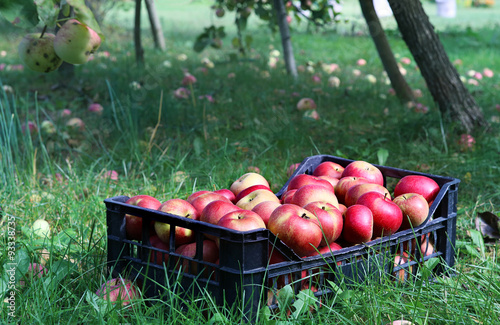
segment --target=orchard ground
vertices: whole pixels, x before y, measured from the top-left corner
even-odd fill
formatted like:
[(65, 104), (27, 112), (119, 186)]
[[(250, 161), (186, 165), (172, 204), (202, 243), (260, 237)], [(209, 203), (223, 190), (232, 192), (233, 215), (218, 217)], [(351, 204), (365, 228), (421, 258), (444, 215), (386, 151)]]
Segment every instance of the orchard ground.
[[(499, 215), (500, 98), (500, 62), (494, 58), (500, 48), (498, 22), (500, 3), (491, 8), (467, 8), (459, 5), (456, 20), (436, 17), (434, 3), (423, 2), (450, 57), (483, 111), (491, 127), (466, 136), (442, 119), (411, 56), (388, 17), (383, 19), (394, 51), (408, 81), (420, 96), (411, 107), (400, 104), (385, 79), (380, 61), (355, 3), (344, 6), (350, 22), (320, 30), (293, 23), (292, 38), (300, 78), (295, 83), (285, 73), (279, 35), (271, 33), (263, 23), (252, 20), (248, 32), (254, 39), (247, 56), (232, 60), (231, 38), (236, 35), (229, 12), (221, 21), (208, 9), (210, 2), (179, 1), (174, 4), (157, 4), (167, 42), (166, 54), (154, 50), (144, 14), (143, 42), (146, 62), (144, 70), (135, 65), (132, 30), (133, 10), (109, 15), (103, 27), (107, 39), (91, 62), (75, 68), (75, 76), (69, 82), (62, 73), (40, 74), (22, 68), (15, 48), (23, 34), (4, 23), (0, 49), (0, 79), (4, 90), (0, 95), (0, 179), (5, 184), (0, 190), (2, 213), (2, 241), (9, 241), (8, 222), (15, 223), (17, 280), (27, 271), (29, 261), (46, 263), (49, 274), (18, 289), (15, 298), (17, 323), (126, 322), (205, 322), (204, 314), (232, 324), (238, 316), (210, 304), (188, 304), (188, 310), (181, 310), (181, 300), (152, 304), (145, 300), (133, 304), (131, 309), (109, 308), (94, 294), (106, 280), (106, 223), (103, 199), (113, 196), (147, 194), (164, 201), (202, 189), (225, 188), (249, 169), (257, 166), (276, 192), (287, 181), (287, 167), (314, 154), (329, 154), (462, 179), (459, 187), (456, 265), (457, 276), (437, 285), (416, 284), (404, 287), (374, 283), (361, 290), (346, 290), (334, 301), (324, 302), (320, 312), (299, 314), (301, 321), (320, 323), (382, 323), (402, 318), (421, 324), (496, 322), (500, 313), (499, 242), (485, 242), (474, 232), (477, 213), (487, 211)], [(196, 35), (212, 22), (218, 24), (226, 23), (228, 33), (222, 50), (207, 50), (198, 54), (191, 51)], [(52, 236), (49, 241), (32, 237), (30, 227), (37, 218), (49, 221)], [(303, 96), (315, 99), (319, 120), (305, 116), (294, 107)], [(0, 259), (2, 295), (9, 283), (8, 253)], [(39, 132), (21, 132), (22, 127), (28, 120), (37, 125)], [(197, 79), (192, 85), (182, 85), (185, 71)], [(87, 110), (92, 103), (100, 103), (104, 110)], [(40, 127), (45, 120), (52, 121), (54, 128)], [(86, 125), (82, 130), (78, 121), (69, 119), (78, 118)]]

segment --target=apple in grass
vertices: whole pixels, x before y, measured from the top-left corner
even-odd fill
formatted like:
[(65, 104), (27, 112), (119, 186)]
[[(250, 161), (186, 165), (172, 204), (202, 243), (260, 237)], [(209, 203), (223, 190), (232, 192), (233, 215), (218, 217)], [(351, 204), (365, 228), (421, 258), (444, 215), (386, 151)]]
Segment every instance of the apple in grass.
[(331, 204), (337, 208), (338, 206), (338, 201), (336, 196), (334, 192), (327, 188), (323, 186), (319, 185), (306, 185), (301, 187), (297, 190), (293, 196), (292, 200), (292, 204), (295, 204), (301, 207), (303, 207), (309, 203), (319, 201), (325, 202)]
[(262, 202), (267, 201), (273, 201), (280, 204), (280, 200), (273, 192), (266, 189), (258, 189), (241, 198), (235, 205), (242, 209), (251, 210), (257, 205)]
[(348, 190), (352, 187), (359, 184), (368, 183), (368, 180), (362, 177), (348, 176), (340, 179), (338, 183), (336, 184), (335, 189), (335, 193), (338, 199), (339, 203), (345, 204), (345, 196)]
[(211, 192), (212, 193), (206, 193), (199, 196), (194, 199), (191, 203), (196, 209), (199, 213), (200, 214), (206, 206), (210, 203), (214, 201), (220, 200), (225, 201), (229, 203), (233, 203), (231, 201), (224, 196), (223, 195)]
[(391, 198), (390, 192), (383, 186), (378, 184), (372, 183), (365, 183), (359, 184), (350, 187), (346, 193), (344, 200), (346, 207), (351, 205), (356, 204), (357, 199), (363, 194), (372, 191), (378, 192), (384, 195), (389, 198)]
[(273, 211), (268, 222), (268, 229), (296, 253), (299, 257), (307, 256), (314, 252), (321, 242), (323, 235), (318, 220), (315, 215), (301, 207), (293, 204), (284, 204)]
[(256, 205), (251, 211), (252, 211), (258, 214), (264, 222), (264, 223), (267, 229), (268, 223), (268, 219), (269, 221), (270, 216), (275, 209), (281, 205), (282, 204), (274, 201), (265, 201)]
[(101, 38), (95, 31), (85, 24), (82, 23), (75, 19), (68, 19), (61, 27), (55, 35), (54, 44), (54, 48), (55, 52), (62, 60), (72, 64), (84, 64), (89, 60), (91, 56), (101, 45)]
[(288, 191), (299, 188), (306, 185), (321, 185), (334, 192), (334, 188), (329, 181), (310, 175), (306, 174), (300, 174), (295, 176), (290, 180), (290, 181), (288, 185), (287, 190)]
[(326, 161), (321, 163), (314, 169), (313, 174), (315, 176), (328, 176), (333, 177), (339, 179), (342, 177), (342, 172), (344, 171), (344, 167), (341, 165), (337, 163), (330, 161)]
[(403, 230), (413, 228), (418, 226), (424, 223), (428, 216), (429, 212), (429, 205), (426, 199), (422, 195), (415, 193), (405, 193), (407, 194), (402, 194), (394, 198), (393, 202), (399, 206), (402, 211), (403, 215), (403, 220), (400, 229)]
[(352, 176), (359, 177), (363, 177), (371, 183), (375, 183), (384, 186), (384, 178), (382, 172), (378, 168), (371, 164), (365, 161), (358, 160), (352, 162), (347, 165), (342, 173), (342, 177)]
[[(195, 220), (199, 220), (199, 213), (194, 206), (185, 200), (176, 198), (165, 201), (157, 210), (163, 212), (182, 217), (189, 218)], [(194, 239), (194, 233), (191, 229), (180, 227), (175, 227), (175, 237), (174, 241), (176, 246), (192, 242)], [(171, 224), (157, 221), (154, 224), (155, 231), (160, 240), (167, 244), (170, 244)]]
[(303, 208), (313, 213), (317, 217), (323, 233), (323, 236), (320, 245), (324, 246), (329, 244), (337, 240), (340, 236), (342, 231), (343, 225), (343, 218), (341, 213), (336, 207), (331, 204), (319, 201), (315, 201), (307, 204)]
[(234, 203), (236, 202), (235, 200), (236, 198), (233, 192), (228, 189), (218, 189), (220, 190), (216, 190), (213, 192), (224, 196), (230, 200), (230, 201)]
[[(141, 240), (142, 236), (142, 230), (143, 218), (127, 214), (126, 213), (125, 217), (125, 221), (126, 235), (127, 239), (137, 240)], [(156, 210), (160, 207), (162, 203), (155, 198), (151, 196), (147, 195), (137, 195), (128, 199), (125, 203), (128, 204), (145, 208)]]
[(127, 279), (121, 278), (115, 278), (108, 281), (101, 286), (99, 290), (97, 290), (96, 295), (106, 300), (111, 302), (112, 304), (119, 303), (123, 306), (129, 305), (132, 301), (141, 297), (140, 291), (133, 282)]
[(237, 197), (238, 193), (247, 188), (254, 185), (264, 185), (270, 188), (270, 186), (268, 182), (265, 177), (260, 174), (254, 172), (250, 172), (241, 176), (231, 184), (230, 188), (229, 188), (234, 194)]
[(201, 212), (199, 220), (205, 222), (216, 225), (221, 218), (226, 214), (233, 211), (241, 209), (233, 203), (222, 200), (217, 200), (209, 203)]
[(420, 194), (426, 199), (429, 204), (434, 200), (440, 191), (440, 187), (437, 182), (430, 178), (426, 176), (420, 175), (407, 175), (400, 179), (396, 185), (394, 189), (394, 196), (396, 197), (402, 194), (411, 193), (415, 193)]
[(371, 211), (368, 207), (361, 205), (356, 204), (347, 208), (344, 214), (344, 221), (342, 235), (343, 239), (348, 242), (352, 244), (358, 244), (365, 243), (370, 241), (373, 235), (373, 215)]
[(367, 206), (372, 211), (373, 217), (373, 237), (387, 236), (396, 233), (401, 226), (403, 219), (403, 214), (398, 205), (389, 198), (378, 192), (367, 192), (358, 199), (356, 204)]
[(260, 216), (256, 213), (250, 210), (241, 210), (232, 211), (225, 215), (218, 221), (217, 225), (223, 227), (239, 231), (247, 231), (259, 229), (265, 229), (266, 225)]

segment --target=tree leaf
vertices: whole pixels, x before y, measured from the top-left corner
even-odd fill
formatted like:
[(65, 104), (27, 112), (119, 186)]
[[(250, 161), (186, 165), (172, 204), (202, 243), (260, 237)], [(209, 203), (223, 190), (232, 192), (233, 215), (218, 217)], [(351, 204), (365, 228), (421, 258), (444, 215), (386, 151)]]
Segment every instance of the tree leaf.
[(500, 219), (497, 215), (486, 211), (487, 212), (478, 213), (475, 221), (476, 229), (481, 232), (481, 234), (489, 239), (497, 240), (500, 239), (500, 229), (499, 225)]
[(468, 232), (471, 238), (473, 243), (480, 251), (482, 256), (484, 257), (485, 251), (485, 247), (483, 237), (480, 231), (471, 229)]
[(389, 154), (388, 150), (384, 148), (380, 148), (377, 152), (377, 156), (379, 165), (385, 165), (386, 162), (389, 155)]
[(38, 15), (40, 20), (49, 27), (55, 27), (57, 19), (59, 14), (60, 8), (58, 4), (55, 0), (34, 0), (34, 2), (37, 6)]
[(4, 18), (17, 27), (26, 28), (32, 28), (36, 26), (39, 22), (39, 18), (37, 10), (37, 7), (33, 1), (34, 0), (18, 0), (14, 1), (10, 0), (0, 0), (0, 13)]
[(85, 24), (98, 33), (102, 41), (104, 41), (104, 35), (103, 35), (99, 25), (94, 16), (91, 10), (85, 5), (85, 0), (65, 0), (69, 5), (73, 7), (75, 14), (76, 19), (81, 22)]

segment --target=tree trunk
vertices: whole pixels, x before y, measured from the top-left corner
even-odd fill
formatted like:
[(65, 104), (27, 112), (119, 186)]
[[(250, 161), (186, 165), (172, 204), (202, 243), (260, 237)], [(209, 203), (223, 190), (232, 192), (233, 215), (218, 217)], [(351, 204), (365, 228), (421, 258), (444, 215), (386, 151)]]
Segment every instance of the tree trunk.
[(295, 78), (297, 78), (297, 70), (293, 50), (289, 28), (288, 23), (286, 19), (287, 16), (284, 4), (282, 0), (274, 0), (274, 6), (281, 37), (284, 58), (287, 72)]
[(442, 44), (422, 6), (420, 0), (388, 0), (401, 33), (418, 66), (430, 92), (437, 103), (444, 118), (450, 121), (458, 121), (467, 133), (478, 127), (486, 126), (487, 123), (480, 108), (461, 80), (458, 73), (450, 61)]
[(136, 0), (135, 15), (134, 36), (134, 40), (136, 56), (136, 62), (138, 66), (143, 66), (144, 64), (144, 52), (141, 41), (141, 10), (142, 0)]
[(377, 14), (374, 7), (373, 0), (359, 0), (363, 14), (369, 29), (370, 34), (376, 47), (379, 56), (390, 80), (392, 86), (400, 100), (404, 102), (408, 102), (414, 100), (414, 98), (412, 90), (401, 73), (386, 36)]
[(166, 51), (166, 46), (164, 37), (160, 21), (155, 8), (154, 0), (145, 0), (147, 10), (150, 22), (155, 48), (159, 49), (162, 51)]

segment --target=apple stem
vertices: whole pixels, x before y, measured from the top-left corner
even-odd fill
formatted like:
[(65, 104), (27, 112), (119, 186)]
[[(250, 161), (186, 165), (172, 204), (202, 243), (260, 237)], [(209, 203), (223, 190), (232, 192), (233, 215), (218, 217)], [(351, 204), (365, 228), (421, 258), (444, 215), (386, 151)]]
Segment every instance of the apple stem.
[(47, 29), (47, 25), (45, 25), (41, 33), (40, 38), (41, 39), (42, 39)]

